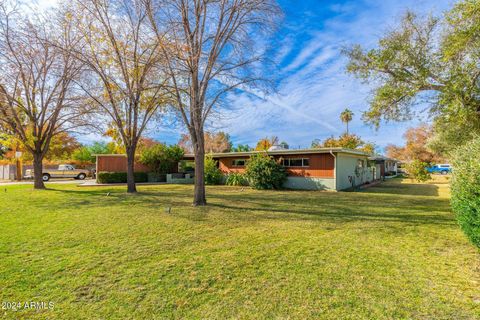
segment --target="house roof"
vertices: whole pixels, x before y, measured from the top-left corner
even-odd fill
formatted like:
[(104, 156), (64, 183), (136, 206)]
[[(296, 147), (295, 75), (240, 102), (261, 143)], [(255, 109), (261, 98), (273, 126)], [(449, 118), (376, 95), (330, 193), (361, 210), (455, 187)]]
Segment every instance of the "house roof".
[[(341, 153), (362, 156), (370, 156), (369, 154), (362, 151), (355, 150), (342, 148), (311, 148), (309, 149), (286, 149), (266, 151), (235, 152), (215, 153), (211, 154), (213, 158), (238, 157), (248, 157), (256, 154), (279, 155), (290, 155), (313, 154), (336, 153)], [(126, 154), (93, 154), (93, 156), (118, 157), (126, 157)], [(194, 154), (185, 154), (183, 159), (194, 159)]]
[[(237, 152), (215, 153), (211, 154), (213, 158), (238, 157), (255, 155), (256, 154), (279, 155), (313, 154), (332, 153), (342, 153), (363, 156), (368, 156), (370, 155), (362, 151), (355, 150), (342, 148), (316, 148), (312, 149), (288, 149), (265, 151), (257, 151), (241, 152)], [(184, 157), (187, 158), (193, 158), (195, 154), (185, 154)]]
[(390, 161), (399, 162), (399, 160), (391, 158), (385, 157), (387, 156), (380, 155), (376, 154), (378, 155), (371, 156), (370, 155), (369, 160), (381, 160)]

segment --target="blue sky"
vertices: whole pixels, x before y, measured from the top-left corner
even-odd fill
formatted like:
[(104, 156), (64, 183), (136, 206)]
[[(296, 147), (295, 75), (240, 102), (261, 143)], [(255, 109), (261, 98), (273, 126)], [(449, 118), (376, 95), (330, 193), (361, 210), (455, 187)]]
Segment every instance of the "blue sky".
[[(402, 136), (406, 128), (416, 124), (416, 122), (385, 124), (377, 131), (365, 125), (360, 119), (362, 111), (368, 109), (368, 99), (371, 88), (345, 73), (346, 59), (339, 53), (342, 47), (358, 43), (367, 48), (373, 47), (385, 31), (394, 28), (398, 20), (408, 8), (421, 13), (439, 14), (451, 7), (452, 0), (367, 0), (341, 1), (319, 0), (279, 0), (285, 15), (281, 27), (269, 42), (269, 55), (276, 63), (276, 67), (264, 71), (278, 79), (278, 92), (269, 94), (261, 99), (246, 93), (229, 94), (229, 111), (216, 115), (214, 130), (222, 130), (230, 133), (234, 144), (242, 143), (254, 146), (260, 138), (274, 135), (289, 143), (291, 147), (308, 147), (314, 138), (323, 139), (332, 135), (340, 135), (345, 129), (339, 118), (340, 112), (348, 106), (355, 114), (354, 119), (350, 125), (350, 131), (361, 136), (364, 140), (373, 142), (382, 147), (389, 143), (403, 143)], [(176, 143), (183, 128), (179, 126), (165, 126), (149, 131), (148, 135), (164, 142)], [(86, 142), (97, 138), (93, 136), (86, 136), (79, 139)], [(42, 4), (47, 4), (49, 0), (41, 0)]]
[[(439, 14), (451, 7), (452, 1), (444, 0), (383, 0), (337, 1), (315, 0), (289, 1), (283, 0), (279, 2), (285, 13), (285, 18), (280, 29), (271, 41), (269, 54), (277, 64), (276, 68), (266, 71), (279, 77), (277, 92), (260, 99), (245, 93), (229, 95), (231, 107), (229, 112), (219, 115), (214, 129), (229, 132), (235, 145), (240, 143), (252, 146), (262, 137), (274, 135), (289, 143), (291, 147), (308, 147), (314, 138), (323, 139), (332, 135), (340, 135), (345, 129), (339, 118), (340, 112), (347, 107), (354, 111), (355, 116), (350, 126), (350, 131), (382, 147), (389, 143), (403, 143), (402, 136), (406, 128), (415, 125), (418, 121), (385, 124), (377, 131), (364, 124), (360, 119), (362, 111), (368, 109), (368, 99), (371, 88), (345, 73), (346, 59), (339, 53), (342, 47), (357, 43), (367, 48), (375, 46), (378, 39), (387, 30), (394, 28), (398, 20), (408, 8), (417, 12)], [(152, 134), (157, 140), (175, 143), (179, 136), (173, 128), (164, 128)]]

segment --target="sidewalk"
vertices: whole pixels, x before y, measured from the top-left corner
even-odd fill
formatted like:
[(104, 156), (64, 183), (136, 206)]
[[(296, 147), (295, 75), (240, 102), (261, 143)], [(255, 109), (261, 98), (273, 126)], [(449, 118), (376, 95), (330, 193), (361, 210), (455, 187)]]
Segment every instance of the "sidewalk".
[[(92, 179), (86, 180), (79, 180), (61, 179), (57, 179), (55, 180), (53, 179), (45, 183), (46, 185), (51, 184), (73, 184), (86, 183), (90, 183), (91, 181), (95, 182), (96, 181)], [(0, 180), (0, 186), (19, 185), (33, 185), (33, 180), (14, 181), (6, 180)]]
[[(125, 186), (128, 184), (124, 183), (111, 183), (105, 184), (97, 183), (95, 179), (94, 181), (93, 179), (79, 184), (78, 183), (78, 187), (102, 187), (121, 186)], [(168, 184), (165, 182), (144, 182), (140, 183), (136, 183), (136, 185), (159, 185)]]

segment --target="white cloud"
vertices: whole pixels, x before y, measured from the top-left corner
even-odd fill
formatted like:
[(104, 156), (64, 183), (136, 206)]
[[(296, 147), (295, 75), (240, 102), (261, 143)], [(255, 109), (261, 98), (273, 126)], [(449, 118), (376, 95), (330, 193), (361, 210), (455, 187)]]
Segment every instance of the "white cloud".
[[(368, 47), (373, 46), (381, 35), (392, 26), (407, 8), (422, 12), (440, 12), (448, 8), (451, 1), (438, 2), (421, 0), (395, 1), (381, 1), (368, 0), (363, 2), (352, 2), (332, 8), (338, 15), (323, 22), (323, 30), (310, 30), (311, 39), (302, 44), (303, 48), (290, 48), (280, 47), (281, 56), (286, 57), (285, 52), (297, 54), (287, 66), (279, 71), (282, 78), (278, 87), (278, 93), (267, 96), (263, 101), (247, 98), (248, 93), (229, 96), (237, 113), (221, 123), (235, 137), (235, 142), (254, 144), (260, 137), (276, 135), (293, 145), (309, 146), (311, 141), (316, 138), (323, 138), (343, 132), (344, 126), (339, 119), (340, 112), (347, 107), (354, 111), (355, 117), (350, 126), (352, 132), (359, 134), (366, 140), (384, 146), (389, 143), (402, 143), (404, 130), (416, 122), (404, 123), (386, 124), (377, 131), (365, 125), (360, 119), (361, 115), (368, 107), (369, 88), (345, 73), (346, 59), (339, 53), (343, 46), (358, 43)], [(299, 46), (293, 41), (292, 46)]]
[[(310, 25), (304, 25), (298, 20), (286, 22), (284, 36), (278, 43), (278, 49), (272, 53), (272, 59), (280, 65), (285, 65), (283, 69), (270, 71), (281, 78), (278, 85), (278, 92), (266, 96), (254, 91), (242, 94), (231, 93), (228, 97), (232, 104), (221, 117), (212, 119), (214, 128), (228, 132), (233, 136), (235, 143), (247, 143), (252, 145), (262, 137), (276, 135), (293, 146), (308, 147), (314, 138), (323, 138), (343, 132), (344, 126), (339, 119), (339, 114), (346, 106), (354, 111), (355, 117), (350, 125), (351, 131), (360, 134), (365, 140), (374, 142), (383, 146), (389, 143), (401, 143), (404, 129), (413, 124), (386, 124), (378, 131), (369, 128), (360, 120), (361, 112), (367, 109), (369, 88), (345, 73), (346, 59), (339, 53), (342, 46), (359, 43), (367, 47), (374, 46), (378, 38), (388, 29), (394, 26), (396, 21), (407, 8), (422, 12), (440, 12), (448, 8), (454, 0), (407, 0), (403, 1), (391, 0), (364, 0), (362, 1), (348, 1), (325, 8), (319, 7), (311, 10), (329, 10), (335, 13), (333, 17), (323, 21), (314, 28)], [(150, 135), (160, 140), (175, 143), (179, 136), (178, 124), (149, 130)], [(56, 4), (57, 0), (38, 0), (38, 7), (47, 8)], [(82, 142), (97, 140), (99, 136), (89, 135), (81, 138)], [(304, 13), (310, 18), (315, 20), (315, 11)], [(308, 39), (298, 37), (303, 32)]]

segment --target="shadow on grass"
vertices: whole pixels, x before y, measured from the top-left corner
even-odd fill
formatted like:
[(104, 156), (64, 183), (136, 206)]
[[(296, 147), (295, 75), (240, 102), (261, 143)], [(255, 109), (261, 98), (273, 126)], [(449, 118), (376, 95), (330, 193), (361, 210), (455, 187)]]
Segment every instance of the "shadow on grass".
[(193, 196), (180, 190), (174, 190), (142, 189), (135, 193), (130, 194), (126, 192), (126, 188), (109, 187), (105, 188), (86, 189), (84, 188), (73, 189), (55, 188), (49, 188), (41, 191), (58, 193), (65, 196), (58, 198), (53, 198), (48, 201), (41, 201), (31, 202), (30, 206), (33, 208), (53, 210), (60, 210), (68, 208), (75, 210), (87, 210), (91, 208), (105, 207), (106, 210), (116, 207), (121, 207), (125, 205), (136, 207), (149, 207), (156, 206), (163, 211), (165, 206), (186, 206), (190, 204)]
[(450, 213), (448, 199), (438, 198), (438, 186), (426, 184), (387, 183), (371, 188), (364, 192), (352, 193), (285, 191), (244, 191), (230, 187), (217, 187), (208, 189), (209, 206), (202, 208), (193, 208), (191, 204), (193, 195), (192, 190), (177, 186), (161, 187), (142, 187), (137, 194), (127, 194), (125, 189), (116, 187), (97, 189), (84, 189), (54, 188), (48, 189), (66, 196), (48, 203), (32, 203), (32, 207), (55, 209), (87, 210), (100, 207), (106, 210), (128, 206), (135, 210), (158, 208), (162, 212), (171, 205), (174, 214), (181, 213), (178, 217), (186, 218), (193, 221), (205, 221), (210, 219), (209, 213), (217, 213), (231, 215), (239, 222), (251, 222), (274, 219), (287, 221), (300, 220), (319, 220), (337, 223), (357, 221), (398, 222), (399, 226), (412, 225), (456, 225)]
[(383, 183), (365, 190), (364, 192), (369, 193), (400, 195), (430, 196), (434, 197), (439, 195), (439, 186), (432, 184), (425, 184), (403, 183), (398, 183), (395, 181), (390, 181)]
[[(450, 216), (420, 213), (418, 212), (432, 212), (416, 208), (413, 213), (411, 208), (409, 213), (381, 213), (382, 206), (370, 207), (368, 212), (357, 208), (356, 209), (345, 207), (326, 207), (320, 210), (293, 207), (290, 209), (272, 206), (270, 208), (264, 207), (246, 207), (215, 203), (210, 203), (210, 206), (237, 212), (244, 210), (260, 213), (268, 213), (268, 216), (262, 216), (266, 219), (297, 220), (329, 220), (333, 222), (349, 222), (361, 220), (367, 221), (398, 222), (414, 225), (430, 224), (431, 225), (455, 225), (455, 221)], [(252, 220), (260, 220), (263, 218), (256, 215)], [(407, 211), (399, 208), (399, 212)], [(285, 214), (291, 215), (287, 218)]]

